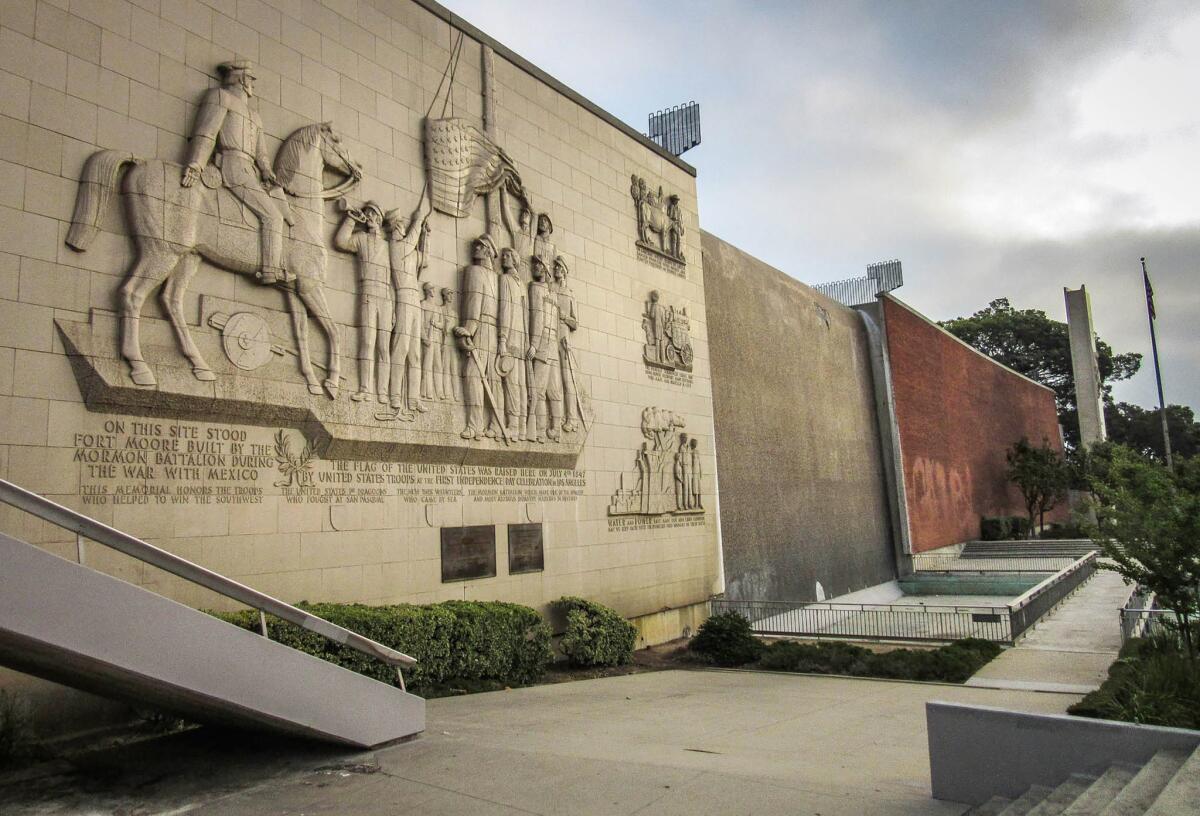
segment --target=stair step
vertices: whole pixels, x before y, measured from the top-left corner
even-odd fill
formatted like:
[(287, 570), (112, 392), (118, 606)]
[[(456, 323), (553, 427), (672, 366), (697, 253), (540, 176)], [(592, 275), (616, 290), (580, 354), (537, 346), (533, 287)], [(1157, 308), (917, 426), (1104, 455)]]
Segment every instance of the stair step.
[(1154, 755), (1112, 801), (1101, 812), (1100, 816), (1143, 816), (1174, 775), (1188, 758), (1184, 752), (1168, 751), (1160, 751)]
[(1200, 748), (1198, 746), (1176, 772), (1155, 800), (1153, 805), (1146, 811), (1146, 816), (1200, 816)]
[(1050, 794), (1037, 805), (1029, 811), (1027, 816), (1060, 816), (1074, 802), (1082, 795), (1097, 778), (1080, 774), (1072, 774), (1068, 779), (1052, 790)]
[(1073, 803), (1063, 812), (1063, 816), (1098, 816), (1103, 810), (1135, 776), (1140, 770), (1139, 766), (1123, 763), (1114, 763)]
[(1041, 785), (1031, 785), (1021, 796), (1014, 800), (996, 816), (1025, 816), (1054, 790), (1050, 787)]
[(1012, 800), (999, 796), (993, 796), (992, 798), (968, 811), (964, 816), (999, 816), (1008, 805), (1011, 804)]

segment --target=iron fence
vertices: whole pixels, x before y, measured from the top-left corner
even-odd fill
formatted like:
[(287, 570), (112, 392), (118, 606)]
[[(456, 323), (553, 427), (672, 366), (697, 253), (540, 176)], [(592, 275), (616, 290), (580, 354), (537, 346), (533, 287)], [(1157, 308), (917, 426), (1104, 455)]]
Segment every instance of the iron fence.
[(868, 265), (866, 276), (812, 285), (813, 289), (847, 306), (854, 306), (873, 303), (879, 294), (900, 288), (903, 284), (902, 266), (900, 260), (889, 260)]
[(1077, 559), (1073, 556), (1046, 556), (1028, 557), (1018, 556), (974, 557), (963, 557), (953, 554), (917, 554), (912, 557), (913, 569), (918, 572), (953, 572), (1056, 573), (1069, 566)]
[(1044, 615), (1095, 573), (1097, 561), (1097, 554), (1092, 552), (1074, 562), (1068, 567), (1034, 587), (1010, 603), (1011, 639), (1014, 642)]
[(951, 642), (968, 636), (1001, 642), (1011, 641), (1008, 607), (907, 605), (899, 604), (798, 603), (771, 601), (713, 599), (712, 613), (732, 611), (747, 619), (756, 635), (790, 635), (817, 638)]

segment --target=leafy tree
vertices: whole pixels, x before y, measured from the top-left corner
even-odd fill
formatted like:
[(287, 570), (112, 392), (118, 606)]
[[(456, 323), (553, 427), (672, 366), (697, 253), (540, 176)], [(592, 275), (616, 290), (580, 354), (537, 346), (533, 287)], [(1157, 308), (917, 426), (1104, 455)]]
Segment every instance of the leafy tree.
[[(1069, 445), (1076, 446), (1079, 438), (1076, 397), (1067, 324), (1050, 319), (1042, 310), (1015, 310), (1006, 297), (990, 301), (987, 307), (969, 316), (941, 322), (943, 328), (995, 360), (1052, 389), (1055, 394), (1057, 412)], [(1130, 378), (1140, 369), (1142, 355), (1135, 353), (1116, 354), (1108, 344), (1097, 337), (1097, 356), (1105, 402), (1111, 402), (1111, 382)]]
[[(1105, 420), (1110, 441), (1124, 445), (1145, 456), (1164, 462), (1161, 420), (1158, 409), (1147, 409), (1123, 401), (1105, 405)], [(1197, 456), (1200, 452), (1200, 424), (1189, 407), (1180, 405), (1167, 405), (1168, 430), (1173, 456), (1186, 458)]]
[(1113, 563), (1100, 565), (1118, 572), (1129, 582), (1134, 582), (1155, 593), (1160, 604), (1176, 614), (1186, 652), (1194, 659), (1197, 647), (1191, 622), (1200, 614), (1200, 459), (1179, 459), (1174, 473), (1124, 446), (1108, 443), (1095, 446), (1089, 458), (1092, 488), (1097, 500), (1097, 539), (1104, 554)]
[(1035, 447), (1024, 437), (1005, 453), (1008, 466), (1006, 475), (1021, 491), (1026, 507), (1029, 526), (1029, 536), (1033, 536), (1035, 518), (1038, 522), (1037, 530), (1044, 527), (1046, 513), (1066, 498), (1071, 476), (1069, 469), (1060, 454), (1049, 446), (1048, 440), (1044, 439), (1040, 447)]

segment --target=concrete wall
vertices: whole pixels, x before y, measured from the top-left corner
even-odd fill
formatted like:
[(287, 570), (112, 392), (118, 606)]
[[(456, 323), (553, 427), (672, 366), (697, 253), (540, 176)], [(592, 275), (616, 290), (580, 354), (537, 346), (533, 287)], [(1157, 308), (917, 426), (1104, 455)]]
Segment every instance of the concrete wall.
[(934, 701), (926, 704), (932, 794), (934, 798), (976, 805), (996, 795), (1014, 799), (1033, 784), (1055, 787), (1075, 773), (1097, 776), (1115, 762), (1143, 765), (1159, 750), (1193, 751), (1200, 743), (1200, 732), (1188, 730), (1068, 716), (1036, 714)]
[(709, 329), (718, 461), (720, 468), (720, 509), (727, 596), (734, 599), (813, 600), (818, 580), (829, 597), (894, 579), (894, 561), (867, 335), (861, 316), (710, 234), (702, 234), (706, 294), (709, 300)]
[[(899, 435), (907, 512), (913, 552), (925, 551), (979, 537), (980, 516), (1025, 515), (1021, 493), (1005, 478), (1005, 451), (1024, 436), (1037, 445), (1045, 438), (1055, 450), (1063, 450), (1051, 390), (999, 364), (965, 344), (890, 295), (881, 299), (892, 384), (893, 411)], [(1061, 520), (1067, 513), (1065, 505), (1046, 520)]]

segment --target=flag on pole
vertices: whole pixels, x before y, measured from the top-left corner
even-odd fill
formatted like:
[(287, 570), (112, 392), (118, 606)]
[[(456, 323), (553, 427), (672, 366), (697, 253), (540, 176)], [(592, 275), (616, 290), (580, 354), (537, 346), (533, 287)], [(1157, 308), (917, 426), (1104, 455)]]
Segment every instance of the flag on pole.
[(1156, 318), (1154, 302), (1154, 292), (1148, 274), (1143, 265), (1143, 274), (1146, 293), (1148, 312), (1151, 320)]

